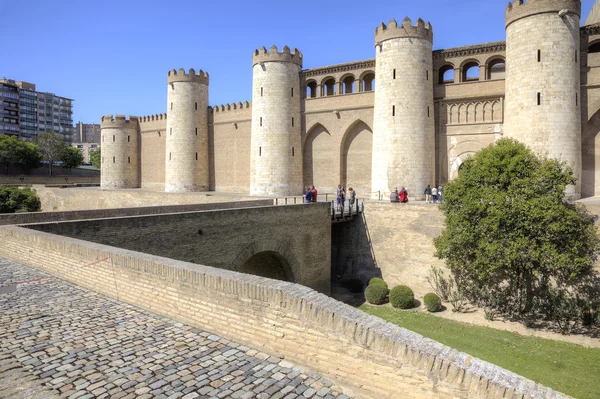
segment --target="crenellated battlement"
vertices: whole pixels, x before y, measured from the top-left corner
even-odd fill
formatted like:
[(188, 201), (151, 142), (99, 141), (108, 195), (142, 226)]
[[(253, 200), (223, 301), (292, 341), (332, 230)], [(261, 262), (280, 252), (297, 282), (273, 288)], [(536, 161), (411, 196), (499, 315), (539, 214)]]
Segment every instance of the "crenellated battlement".
[(295, 47), (292, 51), (288, 46), (284, 46), (281, 52), (278, 52), (277, 46), (273, 45), (268, 51), (264, 46), (259, 49), (254, 51), (252, 61), (252, 66), (260, 63), (267, 62), (288, 62), (296, 64), (302, 67), (303, 65), (303, 56), (301, 52)]
[(167, 115), (168, 114), (164, 113), (163, 114), (159, 114), (144, 116), (139, 118), (139, 122), (141, 123), (145, 123), (158, 121), (165, 120), (167, 119)]
[(133, 128), (137, 129), (139, 124), (139, 118), (135, 116), (131, 116), (127, 119), (126, 115), (118, 114), (113, 116), (112, 114), (110, 115), (106, 115), (101, 118), (101, 129), (108, 128), (127, 128), (131, 129)]
[(248, 109), (251, 107), (251, 103), (247, 101), (243, 102), (241, 102), (228, 104), (223, 104), (212, 107), (212, 110), (217, 113), (219, 112), (223, 112), (239, 110)]
[(387, 26), (382, 22), (375, 30), (375, 45), (381, 44), (384, 41), (396, 38), (417, 38), (427, 40), (433, 44), (433, 28), (429, 22), (425, 23), (420, 17), (414, 26), (410, 18), (406, 17), (400, 26), (395, 19), (390, 20)]
[(572, 13), (581, 16), (581, 0), (527, 0), (526, 2), (523, 0), (516, 0), (512, 2), (509, 2), (506, 11), (506, 15), (505, 26), (507, 27), (512, 23), (520, 19), (533, 15), (547, 13), (558, 13), (565, 10), (569, 13)]
[(168, 84), (176, 82), (194, 82), (202, 84), (209, 85), (209, 76), (208, 72), (204, 72), (203, 70), (199, 70), (197, 74), (193, 68), (189, 70), (189, 73), (186, 73), (185, 69), (181, 68), (178, 70), (174, 69), (168, 72)]

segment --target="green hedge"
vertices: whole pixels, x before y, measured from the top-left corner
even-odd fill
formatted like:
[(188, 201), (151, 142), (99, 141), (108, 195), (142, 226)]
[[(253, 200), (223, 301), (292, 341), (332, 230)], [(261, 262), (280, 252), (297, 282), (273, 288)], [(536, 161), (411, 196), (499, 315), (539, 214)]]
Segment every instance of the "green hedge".
[(425, 306), (429, 312), (438, 312), (442, 310), (443, 309), (440, 297), (434, 293), (429, 293), (424, 296), (424, 304)]
[(35, 191), (28, 187), (24, 188), (8, 187), (0, 186), (0, 213), (10, 213), (29, 212), (40, 211), (41, 207), (41, 202)]
[(390, 301), (393, 307), (403, 309), (409, 309), (414, 307), (414, 293), (408, 286), (400, 285), (393, 288), (390, 293)]
[(365, 291), (365, 297), (368, 302), (375, 305), (379, 305), (383, 304), (387, 302), (388, 298), (389, 291), (387, 287), (381, 284), (376, 283), (374, 284), (369, 284)]

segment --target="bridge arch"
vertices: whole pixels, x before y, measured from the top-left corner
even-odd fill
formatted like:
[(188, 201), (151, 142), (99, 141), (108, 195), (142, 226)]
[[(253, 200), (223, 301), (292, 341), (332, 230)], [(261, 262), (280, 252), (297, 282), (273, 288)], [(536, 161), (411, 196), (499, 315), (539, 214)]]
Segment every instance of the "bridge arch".
[(288, 245), (282, 241), (266, 240), (256, 241), (241, 250), (234, 262), (232, 269), (242, 273), (251, 274), (283, 281), (296, 282), (296, 277), (300, 271), (300, 266)]

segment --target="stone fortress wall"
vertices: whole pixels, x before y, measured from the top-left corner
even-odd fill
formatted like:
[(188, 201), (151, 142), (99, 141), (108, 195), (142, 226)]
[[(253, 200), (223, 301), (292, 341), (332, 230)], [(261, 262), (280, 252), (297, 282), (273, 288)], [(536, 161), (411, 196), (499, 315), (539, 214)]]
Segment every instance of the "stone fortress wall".
[[(529, 122), (554, 114), (555, 107), (562, 107), (560, 121), (544, 124), (546, 131), (529, 144), (544, 152), (581, 166), (581, 190), (584, 197), (600, 194), (600, 174), (596, 173), (600, 160), (600, 140), (595, 140), (600, 127), (600, 19), (591, 14), (583, 28), (579, 28), (580, 0), (531, 0), (521, 6), (517, 0), (508, 13), (508, 47), (519, 48), (508, 57), (514, 57), (520, 85), (513, 84), (507, 88), (505, 82), (506, 70), (510, 71), (511, 60), (507, 58), (507, 43), (503, 41), (432, 51), (431, 76), (424, 80), (421, 92), (415, 86), (405, 98), (400, 95), (408, 88), (391, 94), (399, 110), (411, 110), (420, 98), (427, 99), (432, 91), (433, 101), (429, 114), (434, 126), (434, 138), (423, 142), (423, 152), (432, 152), (434, 175), (430, 178), (432, 184), (442, 184), (456, 176), (461, 165), (467, 157), (503, 136), (513, 135), (505, 130), (505, 122), (513, 120), (521, 131), (530, 131)], [(373, 139), (377, 129), (384, 138), (394, 137), (387, 127), (381, 127), (382, 117), (376, 117), (374, 107), (377, 88), (385, 89), (384, 80), (389, 79), (389, 71), (375, 68), (381, 57), (376, 51), (378, 58), (299, 71), (300, 89), (300, 133), (300, 152), (294, 146), (294, 156), (301, 156), (303, 185), (314, 184), (323, 192), (334, 192), (338, 184), (353, 186), (361, 197), (369, 197), (378, 186), (373, 185)], [(253, 101), (208, 107), (208, 147), (209, 189), (227, 192), (251, 192), (251, 175), (257, 173), (250, 156), (261, 151), (251, 137), (260, 133), (260, 119), (253, 122), (253, 103), (263, 101), (256, 86), (253, 90)], [(164, 189), (164, 163), (160, 159), (165, 150), (166, 119), (161, 115), (140, 118), (142, 188)], [(543, 33), (548, 30), (562, 36), (567, 32), (579, 37), (580, 47), (577, 58), (571, 44), (560, 51), (559, 61), (536, 62), (537, 49), (544, 51)], [(569, 102), (561, 103), (557, 98), (537, 106), (538, 85), (552, 97), (562, 86), (569, 85)], [(407, 132), (421, 130), (428, 122), (425, 111), (419, 116), (410, 111), (411, 122), (399, 115), (398, 124), (405, 122)], [(505, 94), (509, 96), (514, 86), (513, 101), (530, 101), (534, 104), (527, 113), (506, 108)], [(389, 175), (388, 189), (409, 184), (407, 175)], [(510, 32), (522, 23), (529, 31), (520, 37), (528, 43), (521, 44)], [(291, 108), (286, 103), (273, 110), (291, 120)], [(390, 67), (404, 79), (405, 66), (392, 62)], [(413, 160), (410, 166), (425, 169), (431, 160)], [(580, 70), (581, 90), (576, 98), (576, 69)], [(535, 90), (534, 98), (523, 92), (525, 86)], [(291, 89), (287, 80), (281, 86), (282, 93)], [(407, 54), (419, 53), (413, 43)], [(575, 122), (581, 117), (581, 135)], [(562, 72), (562, 63), (569, 67), (568, 72)], [(564, 8), (568, 15), (557, 15)], [(570, 127), (565, 131), (566, 120)]]
[(403, 397), (416, 399), (441, 398), (536, 398), (563, 399), (567, 397), (508, 371), (455, 350), (369, 315), (308, 288), (295, 284), (160, 257), (15, 226), (0, 227), (0, 256), (9, 258), (99, 293), (222, 336), (309, 367), (336, 383), (351, 388), (357, 397), (374, 399)]

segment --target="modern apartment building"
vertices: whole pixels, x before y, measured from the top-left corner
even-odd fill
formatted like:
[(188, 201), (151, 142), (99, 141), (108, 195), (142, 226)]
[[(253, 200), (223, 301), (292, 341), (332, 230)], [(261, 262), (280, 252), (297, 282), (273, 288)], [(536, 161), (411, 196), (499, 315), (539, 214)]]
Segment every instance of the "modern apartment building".
[(84, 143), (99, 143), (101, 135), (101, 129), (100, 124), (87, 124), (79, 122), (74, 126), (73, 142)]
[(85, 164), (89, 164), (90, 162), (90, 152), (96, 150), (101, 146), (97, 143), (99, 142), (94, 143), (86, 142), (72, 142), (71, 146), (78, 149), (82, 153), (84, 158), (83, 163)]
[(66, 141), (71, 142), (73, 138), (73, 130), (72, 111), (73, 99), (57, 96), (51, 93), (37, 92), (35, 84), (3, 78), (0, 82), (0, 112), (2, 116), (0, 123), (0, 134), (8, 134), (17, 135), (24, 140), (32, 140), (41, 132), (54, 132), (63, 136)]

